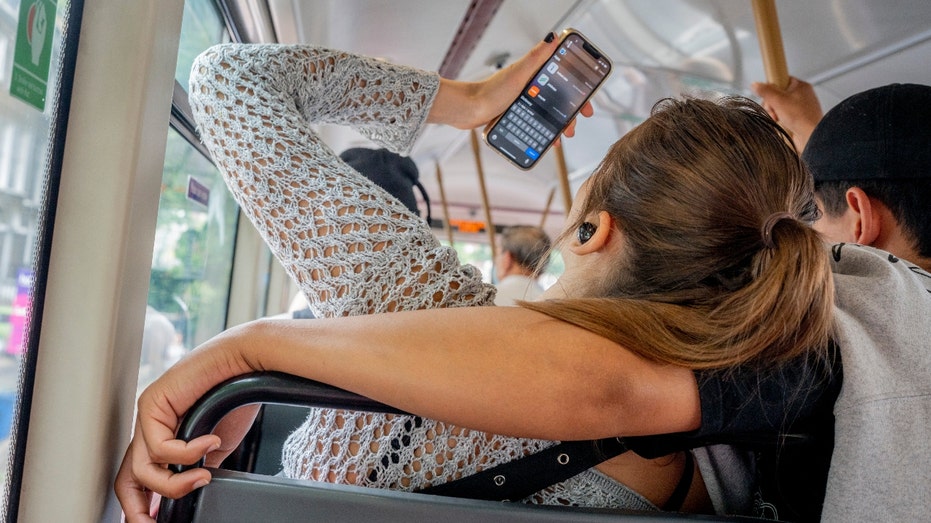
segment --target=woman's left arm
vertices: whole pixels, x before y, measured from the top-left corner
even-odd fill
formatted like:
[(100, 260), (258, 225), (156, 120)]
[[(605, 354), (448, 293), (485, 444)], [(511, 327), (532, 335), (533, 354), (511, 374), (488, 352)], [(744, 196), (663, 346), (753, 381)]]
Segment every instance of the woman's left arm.
[[(545, 64), (547, 59), (558, 48), (558, 40), (554, 38), (549, 42), (542, 40), (523, 57), (481, 82), (465, 82), (441, 78), (441, 86), (434, 100), (426, 121), (448, 125), (461, 129), (472, 129), (484, 125), (505, 111), (526, 85), (535, 72)], [(593, 116), (593, 107), (588, 101), (581, 110), (582, 116), (589, 117)], [(567, 137), (574, 137), (575, 119), (562, 133)]]

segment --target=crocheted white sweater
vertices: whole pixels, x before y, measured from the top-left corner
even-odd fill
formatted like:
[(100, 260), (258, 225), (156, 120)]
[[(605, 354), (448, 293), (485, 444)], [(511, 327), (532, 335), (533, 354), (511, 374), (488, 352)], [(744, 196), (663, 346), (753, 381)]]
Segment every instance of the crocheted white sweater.
[[(438, 75), (345, 53), (308, 46), (219, 45), (203, 53), (193, 65), (189, 99), (203, 140), (238, 203), (307, 298), (316, 317), (368, 314), (439, 307), (492, 305), (495, 288), (482, 282), (477, 268), (459, 264), (455, 251), (440, 245), (425, 222), (369, 180), (342, 162), (312, 129), (313, 124), (330, 123), (352, 126), (374, 141), (398, 153), (408, 153), (421, 130), (439, 86)], [(550, 446), (553, 442), (492, 435), (417, 417), (313, 409), (305, 423), (286, 440), (282, 461), (285, 476), (375, 487), (411, 490), (439, 484)], [(531, 497), (530, 502), (604, 507), (653, 508), (645, 499), (593, 469)]]

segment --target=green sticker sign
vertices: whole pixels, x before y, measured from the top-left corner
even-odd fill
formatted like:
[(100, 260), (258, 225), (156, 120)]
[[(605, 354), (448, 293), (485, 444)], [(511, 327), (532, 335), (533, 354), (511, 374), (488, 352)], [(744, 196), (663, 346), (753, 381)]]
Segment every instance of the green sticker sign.
[(10, 94), (43, 111), (45, 106), (56, 11), (56, 5), (53, 0), (22, 0), (20, 9), (10, 88)]

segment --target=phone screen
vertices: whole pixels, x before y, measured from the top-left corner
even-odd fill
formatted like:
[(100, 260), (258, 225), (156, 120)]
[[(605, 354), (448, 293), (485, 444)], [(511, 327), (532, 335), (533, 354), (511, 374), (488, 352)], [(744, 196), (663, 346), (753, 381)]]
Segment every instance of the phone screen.
[(530, 169), (546, 151), (611, 71), (611, 62), (577, 32), (571, 31), (562, 40), (557, 50), (531, 80), (505, 113), (484, 133), (487, 143), (522, 169)]

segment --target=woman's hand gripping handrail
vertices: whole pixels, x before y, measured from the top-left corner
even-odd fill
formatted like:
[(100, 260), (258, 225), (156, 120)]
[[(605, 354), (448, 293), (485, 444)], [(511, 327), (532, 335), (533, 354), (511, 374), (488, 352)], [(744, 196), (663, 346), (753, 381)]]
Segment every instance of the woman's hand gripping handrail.
[[(211, 432), (225, 415), (239, 407), (257, 403), (264, 403), (335, 408), (399, 414), (405, 414), (405, 412), (354, 393), (311, 380), (279, 372), (259, 372), (236, 377), (218, 385), (202, 397), (185, 415), (178, 429), (177, 438), (187, 441)], [(159, 522), (175, 521), (178, 515), (190, 513), (200, 491), (197, 490), (177, 500), (162, 498), (158, 518)], [(204, 465), (202, 460), (195, 465), (171, 465), (173, 472), (179, 472)]]

